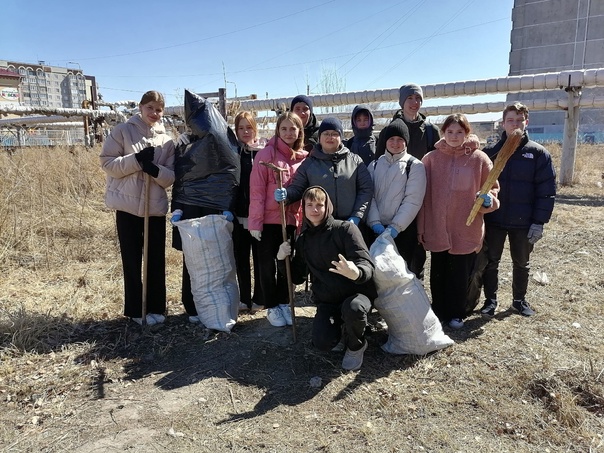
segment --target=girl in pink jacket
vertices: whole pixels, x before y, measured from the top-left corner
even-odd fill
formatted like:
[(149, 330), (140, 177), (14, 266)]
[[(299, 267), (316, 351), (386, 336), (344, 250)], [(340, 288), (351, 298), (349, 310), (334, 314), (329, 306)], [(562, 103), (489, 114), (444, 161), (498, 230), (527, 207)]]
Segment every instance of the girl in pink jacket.
[[(258, 242), (258, 255), (260, 286), (262, 295), (262, 303), (267, 309), (267, 318), (272, 325), (278, 327), (292, 324), (291, 312), (288, 303), (288, 291), (286, 279), (277, 273), (276, 256), (280, 245), (283, 241), (281, 227), (281, 208), (274, 198), (274, 192), (278, 185), (276, 172), (260, 162), (271, 163), (286, 170), (280, 174), (285, 188), (294, 175), (297, 168), (309, 153), (303, 149), (304, 131), (301, 119), (293, 112), (286, 112), (278, 117), (275, 135), (255, 157), (250, 178), (250, 201), (248, 227), (250, 233)], [(298, 214), (300, 202), (286, 206), (286, 222), (288, 236), (293, 237), (298, 224)]]
[(422, 161), (425, 167), (427, 179), (426, 193), (418, 218), (418, 229), (419, 239), (426, 250), (431, 252), (430, 286), (432, 297), (432, 309), (441, 321), (456, 329), (462, 328), (469, 281), (476, 257), (476, 252), (480, 250), (484, 235), (483, 214), (499, 209), (499, 202), (497, 196), (500, 184), (496, 181), (489, 194), (481, 195), (483, 203), (477, 216), (470, 226), (466, 226), (466, 220), (471, 211), (475, 200), (492, 167), (491, 161), (487, 155), (478, 149), (479, 143), (478, 138), (472, 134), (468, 120), (463, 114), (455, 114), (447, 117), (441, 128), (444, 138), (437, 142), (434, 150), (425, 155)]

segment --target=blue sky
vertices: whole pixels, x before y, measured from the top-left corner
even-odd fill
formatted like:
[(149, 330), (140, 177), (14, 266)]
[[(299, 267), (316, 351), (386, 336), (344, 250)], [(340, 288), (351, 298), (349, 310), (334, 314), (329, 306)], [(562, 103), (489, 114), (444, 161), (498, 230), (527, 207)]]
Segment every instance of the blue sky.
[[(286, 97), (306, 92), (308, 84), (311, 95), (321, 93), (322, 82), (328, 74), (346, 91), (368, 90), (397, 87), (408, 82), (426, 84), (507, 76), (513, 0), (409, 0), (399, 1), (311, 0), (292, 2), (280, 0), (254, 1), (150, 1), (106, 0), (100, 2), (29, 0), (3, 0), (3, 25), (0, 31), (0, 59), (33, 62), (44, 60), (47, 64), (78, 68), (95, 77), (106, 101), (139, 100), (143, 92), (154, 89), (164, 92), (168, 105), (181, 105), (184, 88), (200, 92), (215, 91), (226, 84), (229, 96), (256, 94), (260, 97)], [(504, 100), (504, 95), (433, 101), (429, 105)]]

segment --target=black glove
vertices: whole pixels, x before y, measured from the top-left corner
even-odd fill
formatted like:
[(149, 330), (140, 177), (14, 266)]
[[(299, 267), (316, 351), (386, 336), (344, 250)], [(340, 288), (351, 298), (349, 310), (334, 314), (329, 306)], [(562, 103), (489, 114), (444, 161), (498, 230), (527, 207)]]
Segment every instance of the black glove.
[(145, 148), (139, 152), (135, 154), (135, 157), (140, 165), (142, 166), (143, 162), (147, 162), (151, 163), (153, 161), (155, 148), (151, 146)]
[(155, 178), (159, 175), (159, 167), (151, 162), (145, 161), (143, 161), (142, 166), (142, 171), (146, 173)]

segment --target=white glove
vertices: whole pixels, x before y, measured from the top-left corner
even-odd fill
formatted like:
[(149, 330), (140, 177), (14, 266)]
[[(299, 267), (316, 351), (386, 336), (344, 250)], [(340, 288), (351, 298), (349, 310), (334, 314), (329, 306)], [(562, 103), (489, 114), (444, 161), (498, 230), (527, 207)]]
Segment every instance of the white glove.
[(190, 143), (190, 139), (189, 134), (185, 133), (181, 133), (177, 139), (176, 144), (177, 147), (182, 145), (186, 145)]
[(251, 230), (249, 231), (251, 236), (258, 241), (261, 241), (261, 238), (262, 232), (258, 230)]
[(339, 261), (333, 261), (331, 262), (334, 267), (329, 269), (330, 272), (334, 272), (352, 280), (356, 280), (360, 277), (360, 272), (358, 268), (354, 262), (346, 260), (344, 256), (338, 253)]
[(291, 245), (287, 242), (283, 242), (279, 247), (279, 249), (277, 255), (277, 260), (284, 260), (286, 257), (291, 255)]

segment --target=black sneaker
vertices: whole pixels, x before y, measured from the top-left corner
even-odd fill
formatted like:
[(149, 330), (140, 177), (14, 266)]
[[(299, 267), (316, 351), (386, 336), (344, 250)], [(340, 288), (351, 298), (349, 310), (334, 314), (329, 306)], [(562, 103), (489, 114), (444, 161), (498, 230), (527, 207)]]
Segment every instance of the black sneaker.
[(497, 302), (494, 300), (490, 299), (486, 299), (483, 306), (480, 310), (481, 315), (485, 317), (491, 318), (495, 315), (495, 311), (497, 306)]
[(514, 300), (512, 305), (514, 309), (518, 311), (518, 313), (522, 315), (527, 317), (532, 316), (536, 313), (535, 312), (529, 305), (525, 300)]

